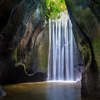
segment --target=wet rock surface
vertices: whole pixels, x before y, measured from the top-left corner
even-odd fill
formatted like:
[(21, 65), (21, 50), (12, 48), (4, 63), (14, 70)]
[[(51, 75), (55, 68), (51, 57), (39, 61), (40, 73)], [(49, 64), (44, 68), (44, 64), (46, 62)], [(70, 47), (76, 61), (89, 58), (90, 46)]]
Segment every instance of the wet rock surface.
[[(49, 46), (48, 33), (48, 24), (45, 26), (47, 26), (45, 29), (44, 27), (45, 25), (43, 15), (43, 7), (44, 7), (40, 0), (16, 0), (13, 1), (9, 0), (1, 0), (0, 3), (0, 83), (4, 85), (5, 84), (9, 84), (23, 82), (43, 81), (46, 80), (47, 66), (48, 60), (48, 50)], [(41, 79), (40, 77), (41, 75)]]
[(3, 89), (1, 85), (0, 86), (0, 97), (6, 96), (6, 94)]
[(95, 1), (91, 0), (87, 1), (79, 0), (80, 1), (74, 0), (65, 0), (67, 5), (70, 17), (72, 21), (74, 34), (78, 47), (81, 53), (84, 64), (84, 70), (82, 76), (82, 89), (81, 87), (82, 93), (81, 91), (82, 96), (88, 96), (94, 98), (100, 98), (100, 65), (100, 57), (99, 55), (100, 51), (100, 47), (99, 43), (100, 39), (100, 23), (99, 19), (100, 11), (99, 9), (100, 3), (98, 0)]

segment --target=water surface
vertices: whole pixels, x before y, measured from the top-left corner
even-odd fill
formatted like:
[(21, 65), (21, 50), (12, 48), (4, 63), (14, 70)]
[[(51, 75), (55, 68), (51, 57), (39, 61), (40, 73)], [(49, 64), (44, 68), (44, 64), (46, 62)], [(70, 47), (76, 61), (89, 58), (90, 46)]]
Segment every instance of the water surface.
[(7, 94), (8, 95), (2, 98), (0, 98), (0, 100), (97, 100), (95, 99), (81, 98), (80, 91), (81, 86), (72, 82), (42, 82), (38, 83), (24, 83), (9, 85), (4, 86), (3, 88), (4, 90)]

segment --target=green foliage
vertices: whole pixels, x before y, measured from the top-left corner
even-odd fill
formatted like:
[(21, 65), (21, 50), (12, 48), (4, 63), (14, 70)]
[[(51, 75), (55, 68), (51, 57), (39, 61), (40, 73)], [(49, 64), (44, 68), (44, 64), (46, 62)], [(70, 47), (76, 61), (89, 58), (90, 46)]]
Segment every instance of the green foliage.
[(44, 0), (44, 2), (46, 6), (46, 8), (44, 12), (45, 12), (46, 17), (53, 19), (57, 18), (61, 18), (59, 17), (58, 16), (59, 13), (64, 11), (67, 10), (66, 7), (65, 1), (63, 0)]

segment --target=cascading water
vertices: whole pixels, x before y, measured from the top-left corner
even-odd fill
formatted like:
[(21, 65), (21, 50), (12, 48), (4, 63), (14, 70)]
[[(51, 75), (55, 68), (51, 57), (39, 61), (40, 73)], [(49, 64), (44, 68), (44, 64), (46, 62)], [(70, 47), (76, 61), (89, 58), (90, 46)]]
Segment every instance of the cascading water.
[(52, 80), (55, 81), (59, 80), (66, 81), (72, 81), (76, 80), (74, 78), (74, 66), (73, 62), (74, 64), (73, 58), (74, 60), (73, 53), (73, 45), (74, 39), (73, 35), (72, 26), (71, 22), (68, 16), (68, 15), (63, 13), (60, 19), (53, 20), (49, 19), (49, 52), (48, 69), (48, 80)]

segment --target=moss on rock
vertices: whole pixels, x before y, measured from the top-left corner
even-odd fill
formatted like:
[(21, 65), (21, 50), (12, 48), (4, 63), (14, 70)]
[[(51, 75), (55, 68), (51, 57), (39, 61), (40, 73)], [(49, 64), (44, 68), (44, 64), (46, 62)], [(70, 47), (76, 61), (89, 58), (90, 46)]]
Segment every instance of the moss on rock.
[(67, 5), (70, 17), (73, 25), (74, 35), (76, 39), (77, 44), (82, 56), (84, 64), (84, 69), (82, 79), (82, 96), (87, 96), (96, 98), (100, 98), (99, 94), (100, 92), (100, 59), (100, 55), (99, 57), (100, 51), (100, 44), (99, 46), (100, 40), (100, 22), (99, 18), (100, 14), (99, 5), (100, 7), (100, 2), (97, 0), (79, 0), (77, 3), (77, 0), (65, 0)]

